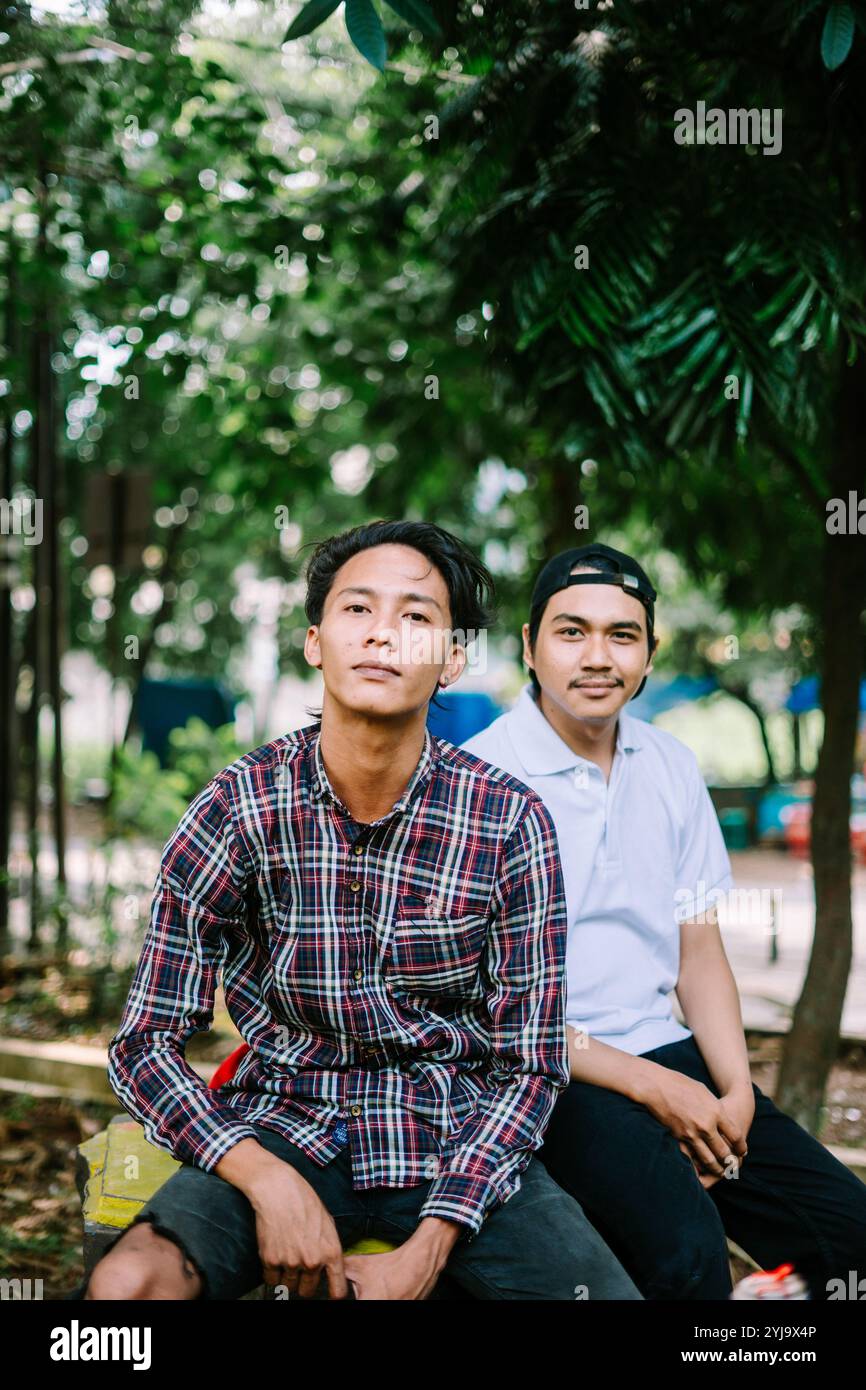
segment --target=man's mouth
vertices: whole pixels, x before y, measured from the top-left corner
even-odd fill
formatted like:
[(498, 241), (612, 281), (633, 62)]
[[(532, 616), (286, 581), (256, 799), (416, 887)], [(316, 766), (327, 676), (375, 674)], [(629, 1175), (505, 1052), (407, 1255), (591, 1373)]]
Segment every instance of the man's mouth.
[(578, 682), (574, 688), (592, 693), (606, 692), (618, 688), (620, 684), (620, 681), (599, 679), (597, 680)]
[(394, 667), (380, 663), (371, 662), (355, 665), (353, 669), (363, 675), (371, 678), (381, 680), (390, 677), (399, 678), (400, 674)]

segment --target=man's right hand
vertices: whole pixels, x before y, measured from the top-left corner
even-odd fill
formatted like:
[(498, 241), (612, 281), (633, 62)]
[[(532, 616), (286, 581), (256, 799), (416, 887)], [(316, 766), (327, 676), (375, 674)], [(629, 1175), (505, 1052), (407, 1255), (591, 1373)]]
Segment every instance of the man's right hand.
[(292, 1167), (252, 1139), (245, 1139), (231, 1149), (220, 1162), (216, 1171), (244, 1192), (255, 1213), (258, 1249), (265, 1282), (270, 1285), (285, 1285), (289, 1292), (308, 1299), (316, 1294), (323, 1272), (327, 1278), (329, 1298), (344, 1299), (348, 1293), (341, 1242), (333, 1219), (311, 1185)]
[(676, 1138), (682, 1151), (692, 1159), (698, 1172), (715, 1180), (723, 1177), (730, 1171), (732, 1153), (740, 1162), (747, 1153), (746, 1137), (741, 1128), (732, 1118), (721, 1099), (702, 1083), (672, 1069), (653, 1064), (642, 1080), (639, 1095), (635, 1096)]

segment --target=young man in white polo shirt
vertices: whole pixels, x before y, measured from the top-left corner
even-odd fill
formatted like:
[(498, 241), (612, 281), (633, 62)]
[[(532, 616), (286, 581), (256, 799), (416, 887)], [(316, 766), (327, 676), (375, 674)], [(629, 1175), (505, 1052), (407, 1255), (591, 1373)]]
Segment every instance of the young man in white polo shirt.
[[(567, 1004), (571, 1081), (557, 1103), (539, 1155), (558, 1182), (576, 1198), (648, 1299), (726, 1299), (732, 1290), (725, 1235), (730, 1235), (765, 1269), (789, 1260), (808, 1282), (812, 1298), (827, 1299), (829, 1281), (866, 1268), (866, 1186), (752, 1083), (736, 985), (727, 961), (713, 905), (731, 884), (730, 865), (714, 810), (693, 754), (674, 737), (624, 712), (652, 669), (655, 590), (639, 564), (620, 552), (596, 543), (565, 552), (548, 562), (537, 579), (522, 639), (531, 678), (513, 709), (462, 746), (517, 777), (543, 797), (556, 826), (568, 907)], [(675, 1019), (669, 995), (675, 989), (687, 1027)]]

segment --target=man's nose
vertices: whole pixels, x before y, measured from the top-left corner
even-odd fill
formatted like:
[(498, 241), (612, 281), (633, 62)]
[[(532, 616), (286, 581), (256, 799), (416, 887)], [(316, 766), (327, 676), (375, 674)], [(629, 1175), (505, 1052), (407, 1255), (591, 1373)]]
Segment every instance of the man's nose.
[(397, 641), (397, 635), (393, 627), (378, 625), (371, 630), (365, 639), (365, 644), (378, 646), (393, 650), (396, 649)]
[(581, 648), (581, 667), (608, 668), (610, 664), (609, 654), (602, 634), (595, 634), (587, 637)]

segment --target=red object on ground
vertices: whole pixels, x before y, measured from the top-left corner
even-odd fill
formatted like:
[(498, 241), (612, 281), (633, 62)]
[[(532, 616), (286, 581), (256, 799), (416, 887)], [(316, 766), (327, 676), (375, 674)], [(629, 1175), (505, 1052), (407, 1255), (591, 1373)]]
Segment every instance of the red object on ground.
[[(808, 802), (790, 804), (783, 812), (785, 844), (789, 852), (799, 858), (808, 859), (811, 851), (811, 827), (812, 805)], [(856, 862), (866, 864), (866, 815), (856, 812), (851, 815), (850, 825), (851, 847), (853, 856)]]
[(248, 1044), (242, 1043), (217, 1067), (208, 1084), (210, 1088), (217, 1088), (233, 1078), (242, 1059), (250, 1049)]
[(811, 826), (812, 808), (810, 802), (793, 803), (785, 808), (784, 821), (784, 838), (788, 851), (800, 858), (808, 858), (810, 854)]

